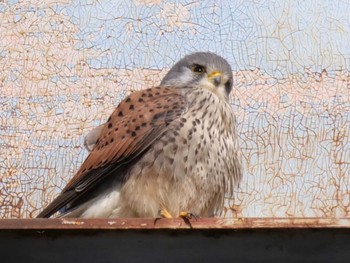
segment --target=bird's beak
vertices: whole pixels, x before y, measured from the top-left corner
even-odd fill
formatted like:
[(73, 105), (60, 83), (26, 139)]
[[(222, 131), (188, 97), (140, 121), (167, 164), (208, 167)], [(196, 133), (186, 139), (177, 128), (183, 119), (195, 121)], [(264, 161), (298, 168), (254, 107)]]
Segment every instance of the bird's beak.
[(221, 72), (215, 71), (211, 73), (208, 76), (208, 80), (211, 82), (217, 87), (220, 85), (221, 81)]

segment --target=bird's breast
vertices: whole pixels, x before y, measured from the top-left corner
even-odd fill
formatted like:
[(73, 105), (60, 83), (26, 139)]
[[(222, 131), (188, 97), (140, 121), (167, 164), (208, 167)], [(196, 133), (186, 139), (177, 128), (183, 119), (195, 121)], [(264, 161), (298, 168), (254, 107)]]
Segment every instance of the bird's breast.
[(236, 138), (235, 121), (230, 105), (212, 93), (205, 91), (189, 95), (189, 106), (187, 111), (178, 120), (174, 121), (161, 141), (161, 154), (155, 164), (156, 167), (170, 177), (172, 182), (170, 186), (174, 190), (173, 194), (173, 198), (179, 202), (187, 203), (203, 210), (212, 212), (219, 210), (223, 202), (225, 192), (232, 193), (234, 186), (240, 180), (240, 165)]

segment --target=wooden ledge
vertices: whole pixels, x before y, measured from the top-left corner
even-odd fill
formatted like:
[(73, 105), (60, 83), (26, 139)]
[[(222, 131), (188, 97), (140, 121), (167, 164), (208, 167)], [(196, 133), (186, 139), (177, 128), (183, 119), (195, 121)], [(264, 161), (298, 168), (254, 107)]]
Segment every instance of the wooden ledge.
[(152, 218), (128, 218), (106, 219), (82, 219), (66, 218), (64, 219), (6, 219), (0, 220), (0, 230), (25, 230), (37, 230), (81, 229), (111, 229), (124, 230), (133, 229), (137, 230), (144, 229), (231, 229), (235, 230), (244, 229), (276, 229), (311, 228), (350, 228), (350, 218), (224, 218), (204, 218), (192, 219), (188, 221), (179, 218), (173, 219), (162, 219), (156, 220)]

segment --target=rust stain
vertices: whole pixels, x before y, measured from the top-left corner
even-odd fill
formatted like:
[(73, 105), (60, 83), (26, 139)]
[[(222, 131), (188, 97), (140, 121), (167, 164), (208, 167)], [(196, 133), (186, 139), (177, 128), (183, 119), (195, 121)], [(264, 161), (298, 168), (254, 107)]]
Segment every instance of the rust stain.
[(62, 219), (62, 224), (65, 225), (83, 225), (84, 223), (83, 221), (71, 219), (67, 220), (69, 219)]

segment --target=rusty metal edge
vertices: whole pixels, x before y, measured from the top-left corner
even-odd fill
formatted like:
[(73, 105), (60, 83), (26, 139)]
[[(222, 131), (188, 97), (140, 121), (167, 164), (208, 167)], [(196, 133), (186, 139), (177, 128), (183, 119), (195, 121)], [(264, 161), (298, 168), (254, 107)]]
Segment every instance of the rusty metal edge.
[(245, 229), (274, 229), (307, 228), (350, 228), (350, 218), (223, 218), (205, 218), (191, 219), (189, 222), (179, 218), (173, 219), (164, 219), (156, 220), (152, 218), (127, 218), (105, 219), (83, 219), (66, 218), (62, 219), (4, 219), (0, 220), (0, 230), (55, 230), (74, 229), (87, 230), (91, 229), (118, 230), (125, 230), (132, 229), (136, 230), (149, 229), (230, 229), (234, 230)]

